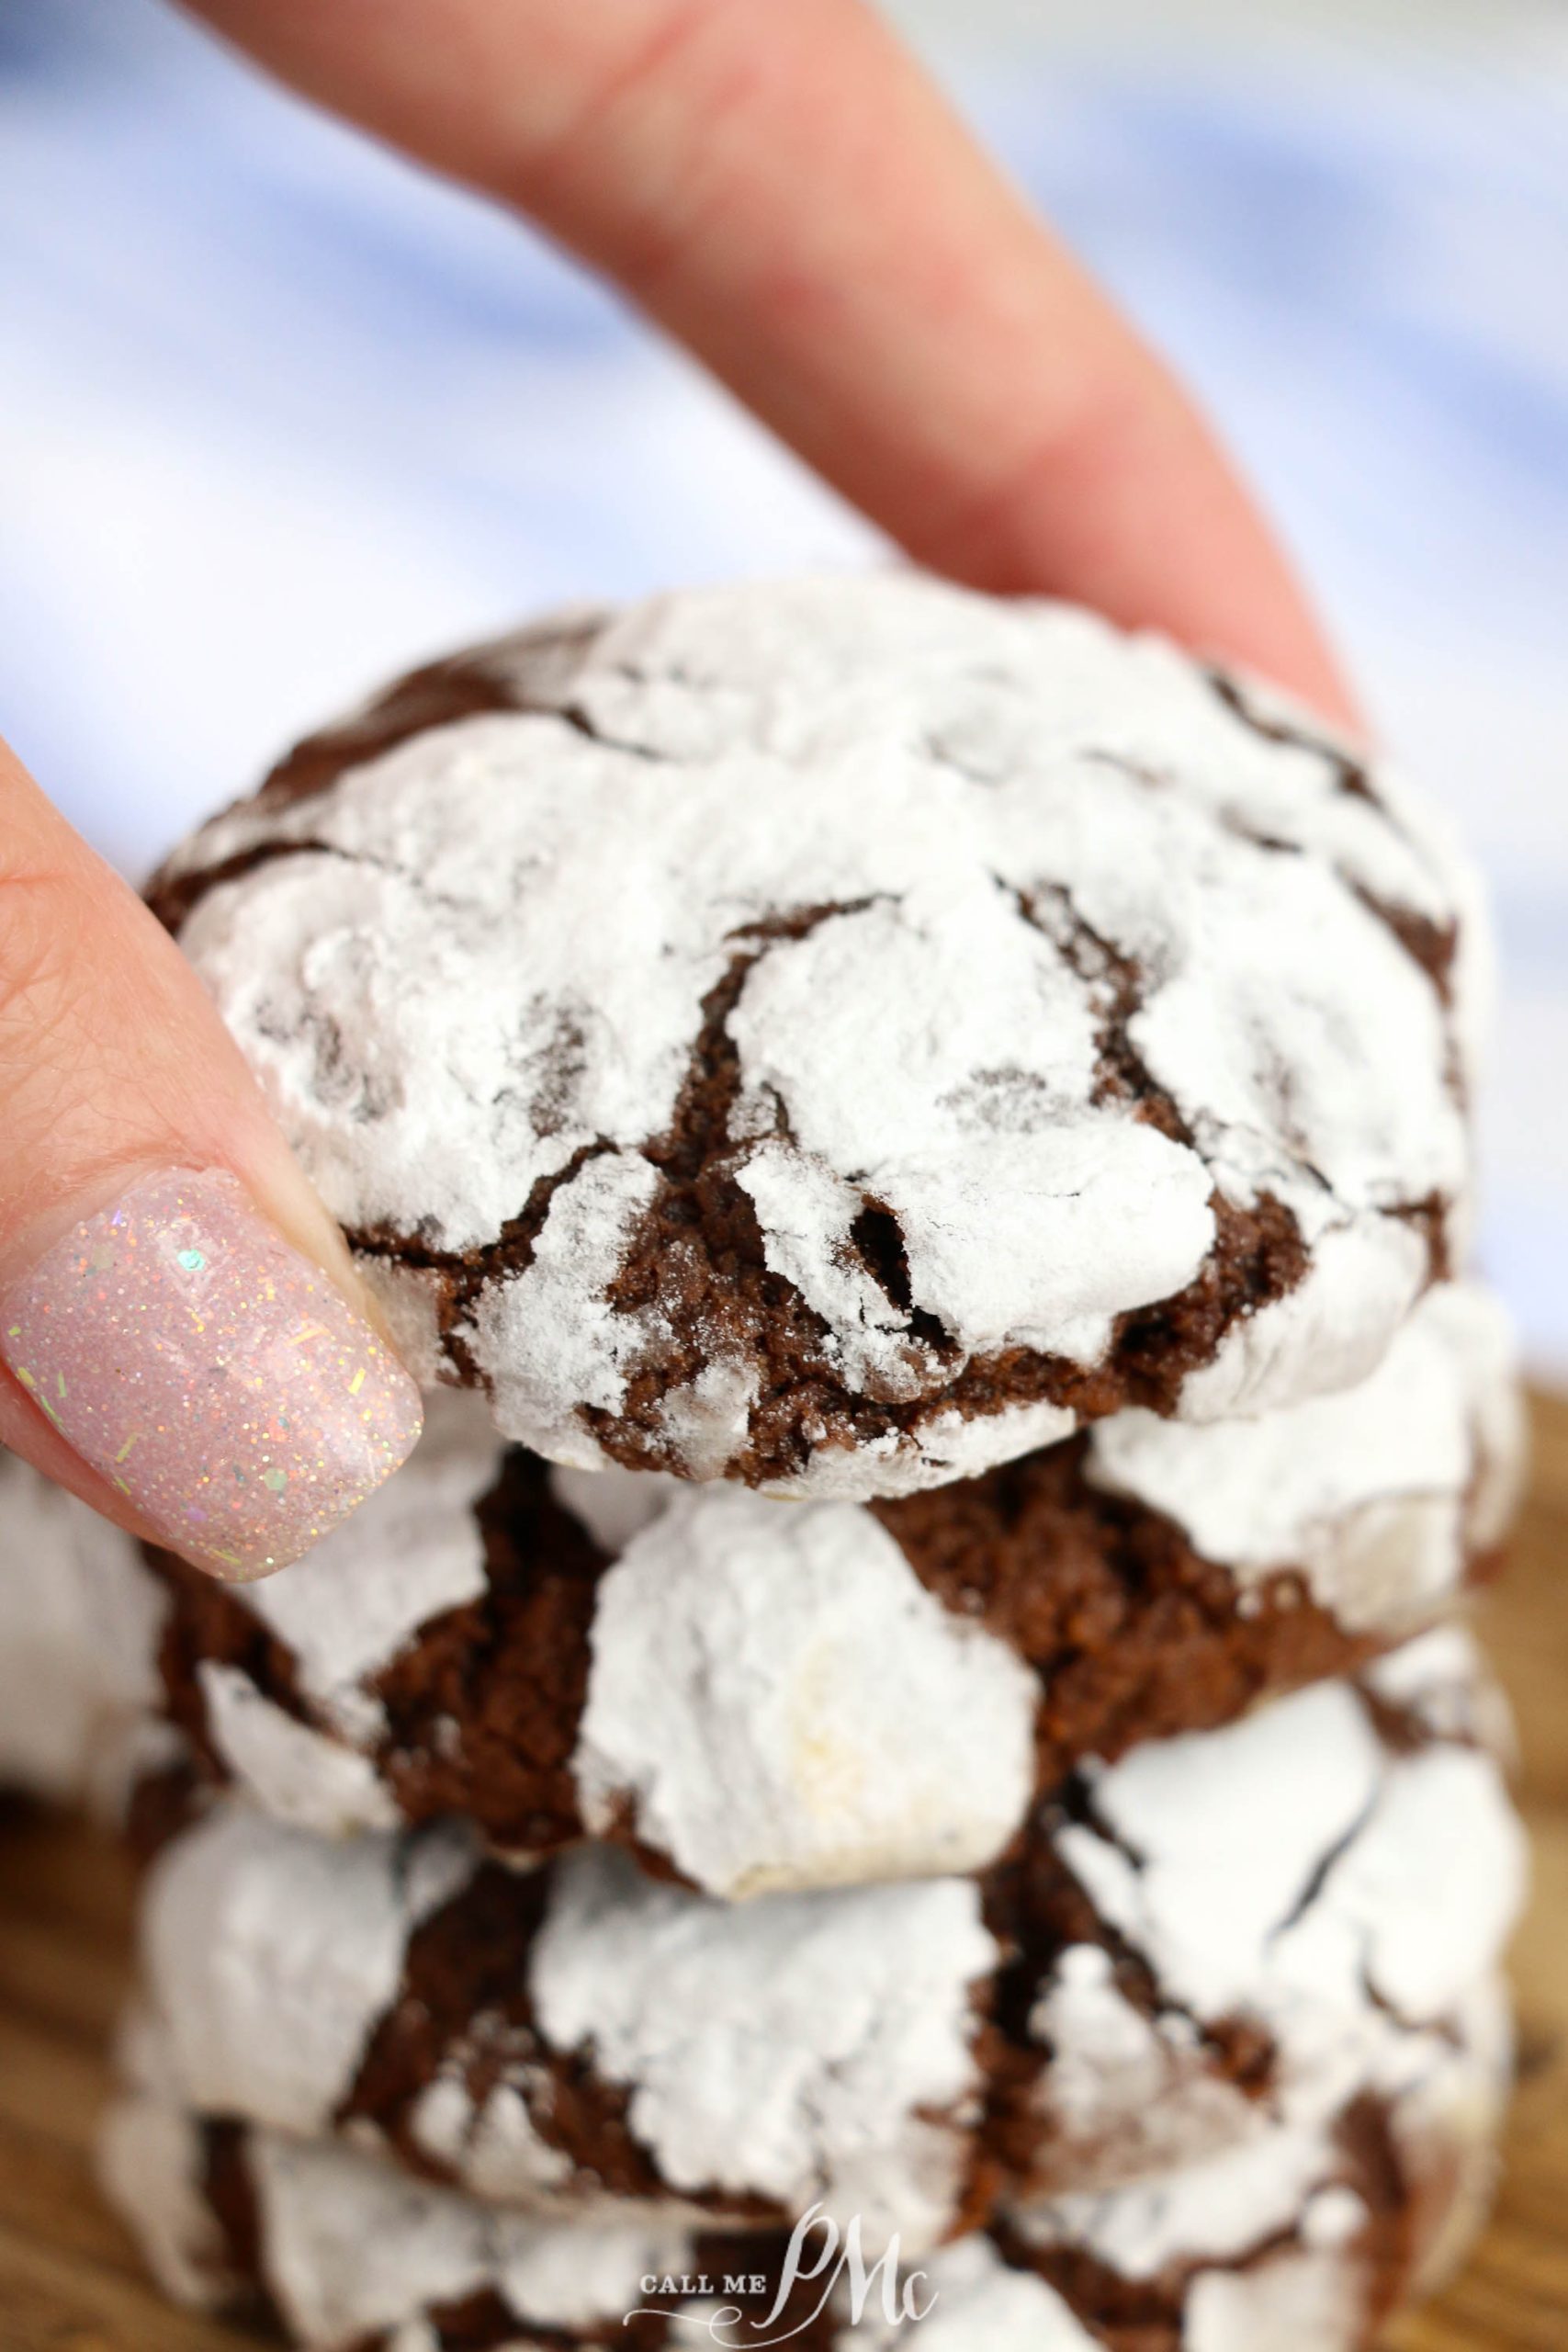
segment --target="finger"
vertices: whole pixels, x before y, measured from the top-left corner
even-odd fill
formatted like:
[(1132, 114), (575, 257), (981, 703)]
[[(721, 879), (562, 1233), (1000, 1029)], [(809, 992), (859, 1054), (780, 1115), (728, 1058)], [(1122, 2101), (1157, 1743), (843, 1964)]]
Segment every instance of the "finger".
[(341, 1236), (297, 1169), (237, 1051), (176, 948), (127, 888), (85, 847), (0, 745), (0, 1441), (115, 1518), (226, 1577), (262, 1575), (299, 1554), (378, 1486), (412, 1447), (422, 1419), (417, 1390), (369, 1321)]
[(1197, 412), (1168, 372), (998, 174), (888, 28), (854, 0), (604, 0), (568, 9), (555, 0), (193, 0), (197, 11), (301, 88), (439, 167), (518, 205), (622, 284), (815, 467), (923, 562), (982, 588), (1066, 594), (1260, 671), (1342, 718), (1353, 716), (1348, 692), (1283, 555)]

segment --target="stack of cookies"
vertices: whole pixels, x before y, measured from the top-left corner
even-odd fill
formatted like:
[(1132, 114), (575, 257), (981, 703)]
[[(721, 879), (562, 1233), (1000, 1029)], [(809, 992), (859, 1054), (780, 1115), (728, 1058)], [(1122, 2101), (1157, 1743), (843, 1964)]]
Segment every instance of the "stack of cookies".
[(506, 2352), (791, 2342), (821, 2352), (1355, 2352), (1453, 2256), (1483, 2204), (1509, 2058), (1498, 1966), (1523, 1880), (1501, 1707), (1457, 1611), (1497, 1555), (1518, 1475), (1519, 1405), (1506, 1329), (1462, 1266), (1471, 1182), (1467, 1107), (1486, 979), (1467, 873), (1428, 813), (1274, 698), (1061, 606), (1001, 605), (911, 577), (701, 593), (558, 622), (422, 672), (289, 757), (255, 798), (198, 832), (153, 885), (430, 1394), (426, 1436), (405, 1471), (305, 1561), (261, 1585), (219, 1587), (162, 1555), (119, 1560), (158, 1648), (167, 1747), (137, 1762), (143, 1970), (105, 2177), (175, 2294), (261, 2300), (309, 2352)]

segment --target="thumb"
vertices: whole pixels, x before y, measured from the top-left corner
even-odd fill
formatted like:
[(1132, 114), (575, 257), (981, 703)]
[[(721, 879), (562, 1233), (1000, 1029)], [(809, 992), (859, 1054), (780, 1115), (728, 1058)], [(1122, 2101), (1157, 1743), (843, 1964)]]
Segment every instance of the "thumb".
[(412, 1450), (422, 1423), (419, 1392), (372, 1323), (340, 1234), (295, 1164), (237, 1050), (181, 955), (131, 891), (79, 840), (0, 743), (0, 1440), (103, 1511), (222, 1577), (252, 1578), (298, 1557), (380, 1485)]

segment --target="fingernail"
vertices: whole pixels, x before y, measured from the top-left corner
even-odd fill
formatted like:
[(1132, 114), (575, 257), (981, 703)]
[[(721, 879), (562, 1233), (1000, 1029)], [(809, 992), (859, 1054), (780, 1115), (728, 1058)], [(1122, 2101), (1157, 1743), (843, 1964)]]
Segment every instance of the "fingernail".
[(75, 1227), (0, 1302), (0, 1352), (14, 1374), (80, 1457), (127, 1497), (174, 1548), (230, 1580), (259, 1577), (299, 1556), (382, 1484), (412, 1451), (423, 1423), (419, 1392), (402, 1366), (317, 1266), (292, 1249), (257, 1212), (242, 1184), (228, 1173), (166, 1170), (137, 1183), (114, 1204)]

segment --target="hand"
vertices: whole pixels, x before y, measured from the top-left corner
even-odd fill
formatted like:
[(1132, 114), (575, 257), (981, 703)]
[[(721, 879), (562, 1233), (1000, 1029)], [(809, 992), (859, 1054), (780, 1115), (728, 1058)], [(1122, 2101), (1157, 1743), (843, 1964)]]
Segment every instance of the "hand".
[(925, 565), (993, 592), (1059, 593), (1269, 675), (1342, 722), (1354, 716), (1334, 662), (1268, 529), (1179, 387), (985, 156), (881, 18), (856, 0), (192, 0), (197, 11), (299, 88), (450, 175), (525, 211), (621, 286), (807, 460)]
[[(619, 282), (807, 459), (923, 563), (984, 588), (1066, 594), (1267, 673), (1341, 720), (1354, 717), (1333, 662), (1269, 534), (1181, 390), (986, 160), (883, 24), (853, 0), (200, 0), (199, 12), (299, 87), (450, 174), (519, 207)], [(293, 1163), (237, 1053), (171, 943), (0, 749), (0, 1440), (111, 1515), (226, 1576), (260, 1575), (303, 1550), (396, 1467), (418, 1436), (418, 1395), (375, 1329), (340, 1236)]]
[(371, 1325), (343, 1238), (296, 1166), (238, 1052), (180, 953), (132, 893), (75, 836), (0, 745), (0, 1440), (112, 1517), (225, 1577), (259, 1576), (298, 1555), (378, 1485), (410, 1452), (422, 1424), (418, 1391)]

